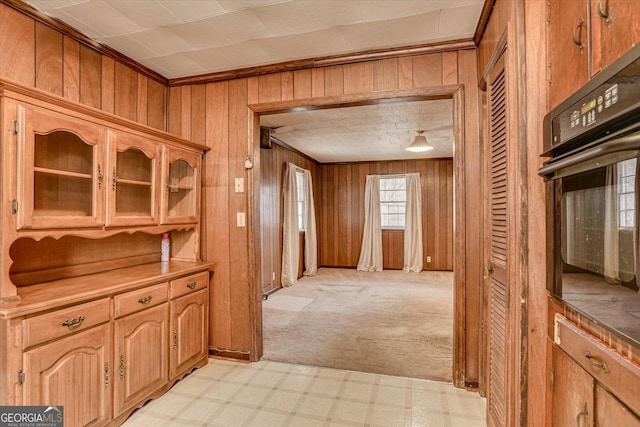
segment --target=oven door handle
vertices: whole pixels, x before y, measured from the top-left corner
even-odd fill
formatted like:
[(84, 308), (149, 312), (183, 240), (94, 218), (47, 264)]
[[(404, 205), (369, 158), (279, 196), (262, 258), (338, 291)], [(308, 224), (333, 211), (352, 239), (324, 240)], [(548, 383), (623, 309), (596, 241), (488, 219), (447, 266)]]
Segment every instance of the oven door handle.
[(548, 164), (538, 170), (539, 175), (551, 180), (583, 172), (612, 164), (638, 156), (640, 153), (640, 132), (628, 135), (601, 144), (597, 146)]

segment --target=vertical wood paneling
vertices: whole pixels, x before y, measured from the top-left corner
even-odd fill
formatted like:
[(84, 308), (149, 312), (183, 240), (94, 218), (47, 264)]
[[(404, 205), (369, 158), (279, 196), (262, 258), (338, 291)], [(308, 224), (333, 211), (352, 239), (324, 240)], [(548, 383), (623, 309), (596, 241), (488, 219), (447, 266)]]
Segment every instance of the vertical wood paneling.
[(321, 97), (325, 96), (325, 75), (324, 77), (325, 70), (322, 68), (313, 68), (312, 71), (312, 97)]
[(36, 87), (60, 96), (63, 96), (63, 38), (62, 34), (43, 24), (36, 23), (35, 30), (35, 53)]
[(31, 87), (35, 84), (35, 35), (35, 25), (34, 20), (22, 14), (3, 4), (0, 4), (0, 76), (19, 82)]
[(344, 66), (332, 66), (324, 69), (324, 96), (336, 96), (344, 94)]
[(162, 84), (148, 78), (147, 87), (147, 124), (152, 127), (161, 130), (166, 130), (166, 103), (165, 88)]
[(115, 94), (114, 113), (119, 116), (132, 120), (136, 120), (137, 116), (137, 106), (138, 82), (137, 73), (133, 70), (120, 63), (115, 63)]
[(148, 113), (147, 109), (148, 101), (148, 78), (142, 75), (138, 74), (137, 90), (136, 119), (137, 122), (146, 125), (148, 121)]
[(204, 159), (206, 173), (204, 174), (203, 191), (203, 202), (206, 207), (201, 223), (203, 237), (203, 257), (208, 261), (215, 262), (216, 266), (211, 285), (210, 300), (210, 345), (220, 348), (231, 348), (231, 308), (230, 285), (230, 259), (228, 251), (230, 235), (229, 182), (229, 116), (228, 81), (206, 84), (206, 96), (209, 101), (207, 105), (206, 125), (207, 145), (210, 149)]
[(202, 126), (206, 119), (206, 89), (204, 84), (197, 85), (193, 85), (191, 93), (191, 133), (190, 140), (199, 143), (205, 143), (206, 136), (205, 133), (205, 127)]
[(169, 111), (169, 127), (168, 132), (174, 135), (180, 136), (182, 132), (182, 87), (178, 86), (174, 86), (169, 89), (169, 103), (168, 107)]
[(253, 77), (249, 77), (247, 82), (248, 92), (248, 104), (255, 104), (259, 103), (259, 77), (255, 76)]
[(371, 92), (374, 90), (373, 81), (373, 62), (365, 62), (363, 63), (349, 64), (343, 66), (344, 78), (344, 94), (362, 93)]
[(290, 72), (285, 72), (281, 73), (281, 86), (282, 90), (281, 97), (282, 100), (292, 100), (294, 97), (294, 80), (293, 71), (288, 71)]
[(187, 139), (191, 138), (191, 106), (191, 86), (183, 86), (180, 94), (181, 98), (181, 137)]
[(263, 103), (268, 102), (280, 101), (282, 96), (282, 79), (280, 74), (276, 73), (276, 74), (261, 75), (258, 79), (259, 85), (259, 102)]
[[(247, 153), (247, 127), (248, 123), (247, 94), (247, 79), (237, 79), (229, 82), (229, 166), (227, 188), (229, 192), (229, 207), (230, 213), (228, 217), (230, 234), (229, 240), (230, 274), (229, 279), (231, 286), (230, 293), (231, 307), (246, 307), (249, 301), (248, 269), (247, 265), (248, 255), (248, 238), (245, 227), (236, 227), (236, 213), (241, 212), (247, 213), (247, 206), (246, 193), (235, 193), (233, 183), (236, 178), (245, 178), (244, 159)], [(250, 328), (232, 328), (231, 341), (232, 348), (248, 352), (251, 347), (251, 337)], [(245, 308), (231, 311), (231, 324), (251, 325), (250, 318), (250, 311)], [(250, 222), (251, 218), (247, 216), (246, 223)]]
[(81, 44), (80, 49), (80, 102), (86, 105), (96, 108), (101, 108), (102, 78), (102, 59), (99, 53)]
[(457, 84), (458, 80), (458, 75), (457, 52), (443, 52), (442, 55), (442, 81), (444, 85), (448, 85)]
[(102, 109), (109, 113), (114, 113), (115, 109), (115, 61), (107, 57), (103, 57), (102, 60)]
[(399, 60), (394, 58), (395, 59), (389, 59), (377, 61), (373, 64), (374, 91), (391, 90), (398, 89), (399, 85)]
[[(262, 252), (263, 292), (281, 285), (281, 273), (283, 198), (282, 190), (284, 182), (285, 167), (287, 163), (292, 163), (311, 172), (314, 191), (314, 199), (317, 211), (320, 205), (318, 187), (319, 189), (318, 165), (295, 152), (282, 147), (274, 143), (271, 149), (260, 149), (261, 179), (261, 208)], [(317, 233), (320, 228), (319, 215), (316, 219)], [(275, 272), (275, 281), (271, 278)]]
[(403, 57), (398, 59), (398, 67), (399, 89), (409, 89), (414, 87), (413, 78), (413, 61), (412, 57)]
[(422, 55), (413, 57), (413, 81), (414, 87), (430, 87), (442, 85), (443, 78), (442, 77), (442, 54), (438, 53), (436, 54)]
[(303, 70), (298, 70), (294, 71), (294, 99), (311, 98), (312, 78), (312, 72), (308, 69)]
[[(318, 221), (322, 226), (319, 230), (319, 265), (337, 267), (356, 267), (359, 256), (364, 222), (364, 195), (366, 174), (392, 174), (418, 172), (421, 176), (423, 212), (423, 238), (424, 268), (435, 270), (451, 270), (453, 254), (453, 206), (452, 187), (445, 184), (453, 179), (453, 163), (451, 159), (425, 160), (340, 164), (323, 164), (319, 166), (322, 183), (318, 199), (321, 203)], [(403, 269), (404, 232), (384, 232), (383, 248), (384, 266), (391, 269)], [(431, 256), (432, 262), (426, 263), (426, 256)]]
[(63, 40), (63, 96), (78, 103), (80, 99), (80, 43), (65, 36)]

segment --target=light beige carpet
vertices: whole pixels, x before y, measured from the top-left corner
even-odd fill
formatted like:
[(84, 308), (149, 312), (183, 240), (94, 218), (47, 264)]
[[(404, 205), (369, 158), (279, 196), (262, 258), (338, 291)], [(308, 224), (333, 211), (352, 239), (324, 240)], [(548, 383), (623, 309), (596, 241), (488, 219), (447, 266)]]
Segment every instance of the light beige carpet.
[(439, 272), (405, 273), (401, 271), (363, 272), (352, 269), (320, 268), (316, 276), (302, 278), (292, 287), (282, 289), (270, 295), (263, 305), (264, 359), (284, 362), (452, 382), (453, 316), (453, 272)]

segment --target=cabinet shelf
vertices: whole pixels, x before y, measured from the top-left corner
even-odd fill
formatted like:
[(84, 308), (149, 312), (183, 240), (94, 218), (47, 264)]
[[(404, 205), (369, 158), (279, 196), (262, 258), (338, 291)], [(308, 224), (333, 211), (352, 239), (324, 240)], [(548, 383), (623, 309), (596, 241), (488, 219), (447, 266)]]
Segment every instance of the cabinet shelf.
[(124, 179), (118, 178), (117, 183), (118, 184), (123, 184), (136, 186), (151, 187), (152, 183), (151, 182), (134, 180)]
[(43, 174), (59, 176), (78, 178), (85, 179), (92, 179), (92, 175), (90, 174), (76, 172), (60, 170), (46, 168), (40, 167), (34, 167), (34, 172)]

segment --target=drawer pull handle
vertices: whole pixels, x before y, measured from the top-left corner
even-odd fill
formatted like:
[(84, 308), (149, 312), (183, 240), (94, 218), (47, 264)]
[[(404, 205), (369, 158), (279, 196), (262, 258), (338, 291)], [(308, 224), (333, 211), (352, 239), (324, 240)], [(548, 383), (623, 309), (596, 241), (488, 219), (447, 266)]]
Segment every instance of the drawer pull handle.
[(187, 287), (192, 290), (196, 287), (196, 282), (194, 281), (187, 283)]
[(85, 319), (85, 317), (83, 316), (79, 316), (78, 318), (74, 318), (70, 320), (66, 320), (60, 325), (63, 326), (67, 327), (70, 329), (74, 329), (80, 326)]
[(138, 301), (139, 303), (144, 305), (150, 303), (151, 299), (152, 301), (152, 296), (150, 295), (143, 298), (140, 298)]
[(595, 357), (590, 354), (590, 352), (586, 352), (585, 356), (588, 360), (592, 366), (603, 370), (603, 373), (609, 373), (610, 371), (604, 362)]

